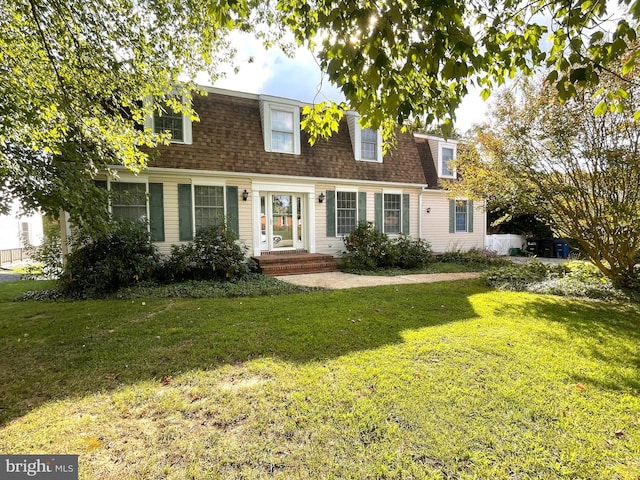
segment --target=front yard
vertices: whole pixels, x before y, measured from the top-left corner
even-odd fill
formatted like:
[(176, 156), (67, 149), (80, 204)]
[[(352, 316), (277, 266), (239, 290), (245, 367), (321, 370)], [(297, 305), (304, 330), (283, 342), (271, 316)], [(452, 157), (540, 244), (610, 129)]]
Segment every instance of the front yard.
[(451, 282), (247, 298), (216, 299), (148, 298), (67, 302), (12, 302), (19, 291), (35, 288), (33, 281), (0, 285), (0, 453), (79, 454), (81, 479), (173, 478), (394, 479), (428, 478), (532, 479), (542, 478), (639, 479), (640, 468), (640, 306), (577, 301), (533, 294), (491, 291), (476, 281)]

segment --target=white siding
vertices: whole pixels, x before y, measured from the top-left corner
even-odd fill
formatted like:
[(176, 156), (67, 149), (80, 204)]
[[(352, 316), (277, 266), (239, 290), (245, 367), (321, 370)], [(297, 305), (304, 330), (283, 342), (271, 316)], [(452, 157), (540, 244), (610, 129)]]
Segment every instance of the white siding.
[[(350, 185), (352, 186), (322, 183), (316, 185), (316, 248), (318, 253), (324, 253), (339, 256), (344, 247), (342, 236), (331, 237), (327, 237), (326, 232), (326, 201), (322, 204), (317, 203), (317, 198), (321, 193), (338, 188), (357, 188), (358, 192), (366, 192), (367, 196), (366, 215), (366, 220), (373, 223), (375, 220), (375, 193), (383, 193), (383, 188), (378, 185)], [(409, 194), (410, 198), (410, 235), (415, 238), (418, 238), (419, 228), (419, 217), (418, 208), (419, 194), (420, 190), (414, 188), (404, 189), (393, 186), (394, 191), (402, 191), (402, 194)]]
[[(474, 201), (473, 232), (469, 233), (449, 233), (449, 200), (444, 191), (427, 191), (423, 193), (422, 210), (422, 228), (421, 237), (431, 243), (434, 253), (443, 253), (456, 250), (468, 250), (474, 248), (483, 249), (486, 229), (486, 214), (484, 210), (484, 202)], [(431, 210), (428, 214), (427, 209)]]
[[(204, 175), (184, 176), (177, 177), (165, 175), (161, 176), (149, 175), (149, 183), (163, 183), (164, 211), (164, 218), (165, 242), (154, 242), (161, 254), (170, 254), (171, 245), (177, 245), (186, 243), (179, 240), (178, 184), (190, 184), (199, 180), (218, 180), (225, 181), (218, 176)], [(231, 179), (226, 181), (226, 185), (231, 186), (237, 186), (239, 196), (238, 203), (239, 225), (239, 234), (241, 242), (250, 247), (252, 243), (252, 236), (253, 228), (251, 222), (251, 198), (246, 202), (242, 200), (242, 193), (244, 189), (250, 190), (250, 183), (246, 180)]]
[(22, 241), (23, 223), (28, 224), (28, 229), (29, 241), (31, 245), (37, 246), (41, 245), (43, 238), (43, 224), (42, 215), (38, 213), (24, 216), (19, 214), (19, 205), (15, 202), (12, 208), (8, 215), (0, 215), (0, 250), (7, 249), (18, 249), (24, 246)]

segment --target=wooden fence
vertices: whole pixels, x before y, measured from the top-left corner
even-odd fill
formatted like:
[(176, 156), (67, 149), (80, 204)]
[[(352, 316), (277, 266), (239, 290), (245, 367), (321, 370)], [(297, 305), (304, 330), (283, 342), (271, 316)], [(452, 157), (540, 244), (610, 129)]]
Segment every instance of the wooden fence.
[(29, 256), (25, 250), (21, 248), (13, 249), (0, 250), (0, 266), (8, 264), (19, 261), (25, 260), (29, 258)]

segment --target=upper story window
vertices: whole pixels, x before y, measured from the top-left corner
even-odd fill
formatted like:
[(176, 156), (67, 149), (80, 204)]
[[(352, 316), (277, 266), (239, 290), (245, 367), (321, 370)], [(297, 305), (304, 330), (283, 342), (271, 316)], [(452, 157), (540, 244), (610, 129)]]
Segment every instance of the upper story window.
[(441, 142), (439, 150), (439, 158), (438, 173), (440, 177), (452, 178), (456, 178), (456, 173), (452, 163), (456, 156), (456, 146), (453, 144), (442, 144)]
[[(158, 134), (171, 134), (170, 142), (181, 144), (192, 144), (192, 121), (190, 116), (181, 112), (177, 112), (168, 105), (162, 102), (162, 105), (157, 105), (152, 115), (147, 118), (145, 122), (145, 129), (149, 129)], [(188, 105), (189, 100), (184, 97), (182, 98), (183, 105)], [(153, 102), (153, 99), (149, 98), (147, 102)]]
[(184, 143), (184, 116), (180, 113), (176, 113), (168, 109), (164, 114), (157, 111), (154, 112), (153, 123), (154, 133), (165, 133), (167, 132), (171, 134), (171, 141)]
[(361, 129), (361, 158), (364, 160), (374, 161), (378, 161), (378, 136), (377, 132), (369, 128)]
[(354, 157), (356, 161), (365, 161), (381, 163), (383, 161), (382, 144), (382, 137), (379, 131), (368, 128), (362, 128), (358, 122), (359, 116), (353, 112), (348, 112), (346, 116), (350, 135), (354, 152)]
[(290, 153), (294, 153), (294, 116), (292, 111), (284, 111), (272, 109), (271, 112), (271, 135), (272, 139), (271, 143), (273, 151), (278, 151)]
[(273, 97), (260, 96), (260, 107), (265, 151), (270, 152), (293, 154), (300, 154), (301, 149), (300, 144), (300, 109), (298, 104), (294, 102), (287, 102), (286, 100)]

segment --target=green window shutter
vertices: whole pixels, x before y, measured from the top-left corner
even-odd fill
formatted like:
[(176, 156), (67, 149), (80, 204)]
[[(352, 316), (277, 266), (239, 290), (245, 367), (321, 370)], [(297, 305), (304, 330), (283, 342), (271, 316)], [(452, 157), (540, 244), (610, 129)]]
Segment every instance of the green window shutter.
[(455, 200), (449, 200), (449, 233), (455, 233)]
[(336, 208), (335, 191), (331, 190), (326, 190), (326, 235), (328, 238), (336, 236)]
[(410, 234), (410, 194), (402, 194), (402, 233), (406, 235)]
[(193, 219), (192, 196), (192, 189), (191, 184), (178, 184), (179, 233), (179, 240), (184, 241), (193, 239)]
[(165, 241), (164, 220), (163, 183), (149, 183), (149, 217), (151, 240), (161, 242)]
[(375, 211), (375, 215), (374, 219), (375, 223), (374, 225), (375, 229), (382, 232), (384, 231), (383, 224), (383, 193), (375, 193), (374, 196)]
[(226, 191), (226, 200), (227, 204), (226, 207), (226, 217), (227, 227), (237, 235), (239, 236), (239, 224), (238, 201), (238, 186), (227, 186)]
[(359, 192), (358, 195), (358, 222), (366, 221), (367, 220), (366, 215), (366, 196), (367, 196), (366, 192)]
[(473, 216), (474, 212), (474, 204), (473, 200), (468, 200), (467, 205), (468, 203), (468, 217), (467, 215), (468, 223), (468, 227), (467, 231), (470, 233), (474, 232), (473, 231), (473, 224), (474, 220)]

